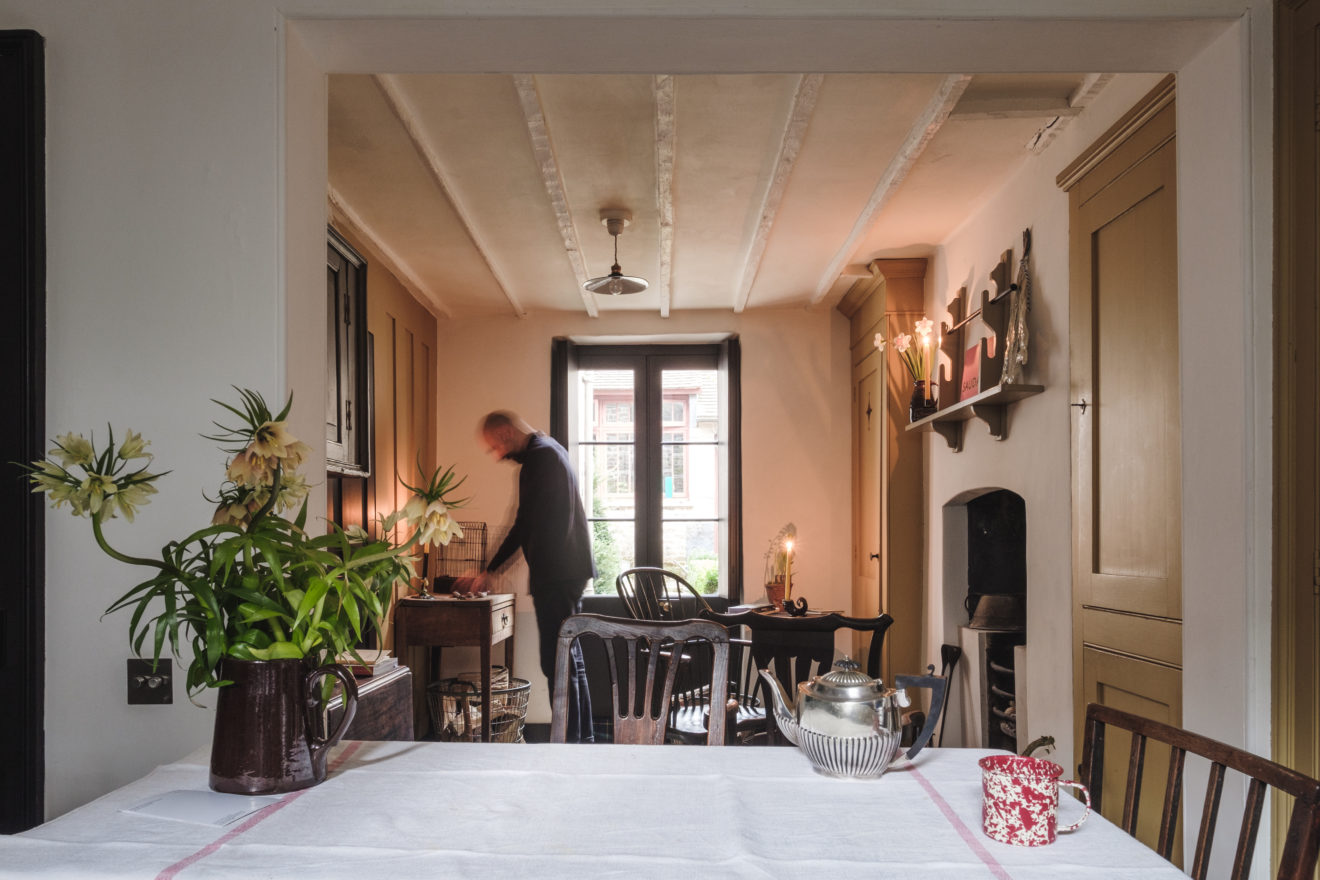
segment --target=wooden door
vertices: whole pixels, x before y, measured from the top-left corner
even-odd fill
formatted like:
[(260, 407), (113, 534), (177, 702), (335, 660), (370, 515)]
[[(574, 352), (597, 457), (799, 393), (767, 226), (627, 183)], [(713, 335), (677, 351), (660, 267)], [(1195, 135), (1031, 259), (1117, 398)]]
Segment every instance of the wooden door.
[[(873, 344), (877, 333), (890, 340), (899, 332), (911, 333), (914, 321), (921, 317), (926, 263), (924, 259), (874, 260), (870, 265), (872, 277), (856, 283), (838, 307), (849, 318), (852, 373), (853, 569), (851, 614), (865, 618), (888, 612), (896, 621), (885, 636), (880, 672), (887, 681), (899, 674), (923, 671), (924, 598), (923, 557), (924, 539), (923, 494), (924, 472), (922, 435), (906, 431), (911, 384), (892, 345), (880, 353)], [(850, 650), (854, 657), (866, 656), (869, 635), (855, 634)]]
[[(1320, 254), (1315, 246), (1320, 237), (1320, 137), (1317, 133), (1320, 102), (1320, 0), (1286, 0), (1277, 5), (1278, 108), (1277, 249), (1275, 401), (1276, 503), (1273, 675), (1273, 759), (1308, 775), (1320, 777), (1320, 345)], [(1275, 795), (1273, 832), (1276, 865), (1286, 831), (1289, 799)]]
[[(1101, 702), (1177, 725), (1181, 717), (1181, 495), (1175, 163), (1173, 80), (1168, 79), (1060, 177), (1070, 196), (1070, 355), (1072, 422), (1074, 652), (1076, 739), (1079, 746), (1086, 703)], [(1121, 807), (1118, 797), (1106, 802), (1106, 814)], [(1154, 840), (1154, 827), (1138, 831), (1143, 840)]]

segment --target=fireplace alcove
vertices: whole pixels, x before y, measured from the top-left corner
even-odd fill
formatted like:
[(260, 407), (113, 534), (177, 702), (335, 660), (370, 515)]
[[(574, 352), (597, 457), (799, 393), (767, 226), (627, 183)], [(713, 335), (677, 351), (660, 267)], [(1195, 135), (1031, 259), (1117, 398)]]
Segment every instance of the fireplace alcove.
[(1019, 731), (1025, 731), (1025, 686), (1027, 619), (1026, 544), (1025, 502), (1019, 494), (1003, 488), (993, 487), (963, 491), (943, 506), (943, 612), (945, 644), (961, 646), (963, 653), (957, 667), (946, 744), (1020, 751)]

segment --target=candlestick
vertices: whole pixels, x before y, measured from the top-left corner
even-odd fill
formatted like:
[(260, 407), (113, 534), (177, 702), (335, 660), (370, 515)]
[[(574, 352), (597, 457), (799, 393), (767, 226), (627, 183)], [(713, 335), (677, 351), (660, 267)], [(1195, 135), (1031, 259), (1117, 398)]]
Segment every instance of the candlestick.
[(785, 545), (786, 554), (785, 579), (785, 592), (784, 597), (786, 602), (791, 596), (791, 572), (793, 540), (786, 540)]

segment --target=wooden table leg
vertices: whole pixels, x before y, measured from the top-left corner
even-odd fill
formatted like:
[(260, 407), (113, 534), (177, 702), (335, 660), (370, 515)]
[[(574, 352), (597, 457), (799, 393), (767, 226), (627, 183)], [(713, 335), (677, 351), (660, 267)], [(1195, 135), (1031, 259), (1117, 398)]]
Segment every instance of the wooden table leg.
[(487, 637), (482, 640), (480, 651), (481, 659), (481, 677), (484, 682), (481, 695), (482, 719), (482, 742), (490, 743), (491, 739), (491, 691), (493, 685), (491, 675), (491, 639)]

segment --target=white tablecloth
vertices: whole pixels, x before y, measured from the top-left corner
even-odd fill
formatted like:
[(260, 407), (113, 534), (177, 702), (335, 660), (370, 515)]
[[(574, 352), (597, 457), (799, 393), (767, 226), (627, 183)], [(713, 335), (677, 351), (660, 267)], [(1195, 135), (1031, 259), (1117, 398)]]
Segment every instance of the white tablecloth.
[[(1013, 878), (1017, 880), (1183, 878), (1181, 872), (1098, 816), (1048, 848), (1015, 848), (987, 839), (980, 829), (980, 778), (976, 761), (985, 751), (928, 748), (914, 762), (898, 764), (879, 780), (841, 780), (818, 775), (795, 748), (371, 742), (338, 746), (329, 779), (227, 827), (198, 825), (120, 812), (160, 792), (206, 788), (208, 753), (204, 750), (22, 835), (0, 838), (0, 876), (76, 878), (350, 878), (354, 880), (428, 878), (654, 877), (675, 880), (702, 878)], [(1065, 821), (1082, 808), (1068, 798)]]

